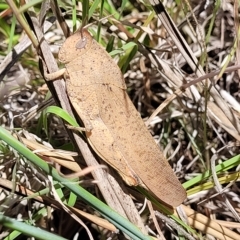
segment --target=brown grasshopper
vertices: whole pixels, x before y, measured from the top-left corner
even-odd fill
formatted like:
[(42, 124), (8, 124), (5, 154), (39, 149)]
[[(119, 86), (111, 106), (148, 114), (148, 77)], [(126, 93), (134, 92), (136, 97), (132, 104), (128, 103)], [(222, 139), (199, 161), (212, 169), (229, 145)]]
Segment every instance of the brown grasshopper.
[[(86, 29), (84, 29), (75, 33), (66, 40), (60, 50), (59, 55), (59, 61), (65, 64), (65, 68), (52, 75), (56, 77), (64, 74), (66, 80), (67, 92), (72, 105), (85, 126), (87, 140), (95, 152), (106, 162), (118, 171), (127, 184), (136, 186), (139, 185), (145, 187), (153, 193), (162, 201), (170, 205), (175, 207), (181, 204), (186, 197), (186, 192), (174, 174), (170, 166), (152, 137), (126, 92), (126, 87), (124, 79), (120, 70), (117, 65), (100, 44), (95, 41)], [(48, 80), (54, 78), (47, 75)]]

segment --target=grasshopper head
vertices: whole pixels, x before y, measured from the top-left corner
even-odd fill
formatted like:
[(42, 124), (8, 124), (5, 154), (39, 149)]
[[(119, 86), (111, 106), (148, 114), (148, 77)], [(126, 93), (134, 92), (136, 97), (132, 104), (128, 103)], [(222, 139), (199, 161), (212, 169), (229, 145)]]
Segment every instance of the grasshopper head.
[(68, 38), (66, 40), (62, 46), (59, 52), (59, 61), (66, 64), (72, 61), (78, 57), (81, 56), (87, 52), (91, 47), (92, 41), (92, 37), (89, 32), (85, 29), (82, 29), (75, 32), (75, 33)]

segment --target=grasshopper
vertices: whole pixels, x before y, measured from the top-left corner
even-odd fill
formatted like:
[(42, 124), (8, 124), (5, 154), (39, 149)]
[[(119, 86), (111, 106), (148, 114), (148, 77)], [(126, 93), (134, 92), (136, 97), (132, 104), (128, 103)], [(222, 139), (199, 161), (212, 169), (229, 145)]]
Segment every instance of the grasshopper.
[(57, 76), (64, 75), (66, 82), (67, 93), (74, 109), (84, 126), (86, 137), (91, 147), (97, 154), (100, 157), (120, 174), (127, 184), (135, 186), (139, 185), (148, 189), (162, 201), (171, 206), (175, 207), (181, 204), (186, 197), (186, 193), (164, 156), (152, 137), (143, 121), (131, 101), (126, 91), (125, 81), (119, 68), (115, 62), (100, 44), (95, 41), (85, 28), (68, 37), (59, 51), (59, 61), (65, 64), (65, 68), (61, 69), (58, 73), (48, 74), (47, 79), (52, 79), (51, 75)]

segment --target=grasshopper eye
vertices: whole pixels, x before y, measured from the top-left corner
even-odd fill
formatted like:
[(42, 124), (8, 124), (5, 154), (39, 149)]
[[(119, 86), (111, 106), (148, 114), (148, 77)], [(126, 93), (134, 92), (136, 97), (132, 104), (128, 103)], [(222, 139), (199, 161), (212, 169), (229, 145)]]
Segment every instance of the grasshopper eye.
[(87, 38), (85, 37), (81, 38), (76, 44), (76, 48), (79, 49), (85, 48), (85, 47), (87, 43)]

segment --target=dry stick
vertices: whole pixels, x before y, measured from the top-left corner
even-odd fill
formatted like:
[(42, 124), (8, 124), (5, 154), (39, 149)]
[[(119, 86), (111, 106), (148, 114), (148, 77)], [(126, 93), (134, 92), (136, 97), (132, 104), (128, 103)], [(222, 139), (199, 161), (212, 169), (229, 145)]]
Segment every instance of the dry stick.
[(155, 215), (160, 219), (164, 221), (168, 224), (173, 228), (175, 229), (181, 234), (185, 237), (190, 240), (195, 240), (194, 237), (193, 237), (188, 233), (179, 225), (171, 219), (170, 219), (164, 215), (157, 211), (155, 211)]
[[(126, 187), (122, 184), (120, 188), (118, 182), (121, 182), (118, 176), (114, 176), (114, 178), (111, 174), (107, 174), (108, 181), (109, 181), (114, 191), (114, 192), (118, 198), (120, 203), (123, 204), (122, 206), (127, 214), (128, 218), (130, 219), (135, 223), (137, 223), (137, 226), (141, 227), (143, 224), (141, 220), (142, 219), (139, 219), (140, 214), (139, 214), (137, 209), (134, 204), (132, 200), (132, 197), (127, 193)], [(147, 233), (145, 226), (144, 227), (144, 232)], [(134, 221), (133, 220), (134, 218)]]

